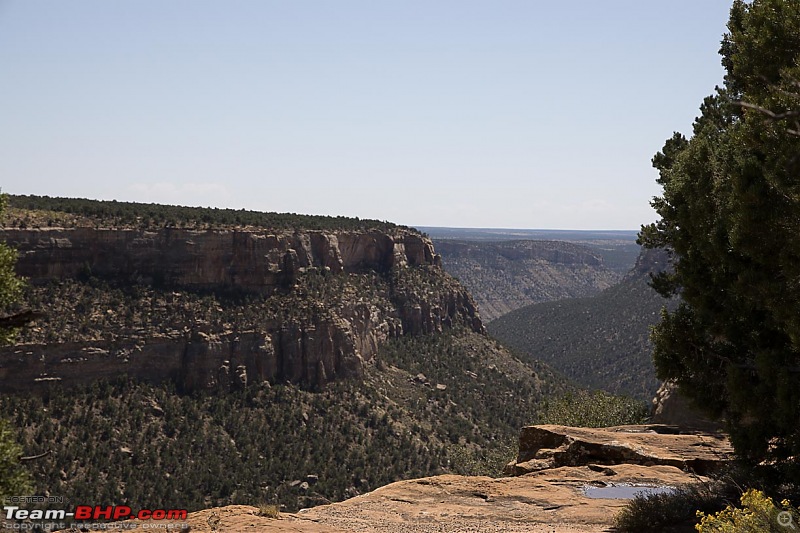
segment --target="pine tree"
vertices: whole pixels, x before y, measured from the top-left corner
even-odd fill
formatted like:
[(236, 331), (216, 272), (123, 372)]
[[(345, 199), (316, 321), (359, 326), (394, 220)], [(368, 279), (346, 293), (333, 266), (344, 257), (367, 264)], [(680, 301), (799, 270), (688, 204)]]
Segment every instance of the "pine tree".
[(726, 419), (738, 455), (755, 463), (769, 458), (789, 467), (800, 455), (800, 3), (795, 0), (758, 0), (748, 3), (736, 0), (720, 50), (726, 73), (723, 86), (703, 102), (690, 139), (676, 133), (653, 159), (664, 194), (651, 202), (662, 219), (640, 231), (640, 242), (648, 247), (665, 247), (672, 253), (675, 270), (653, 279), (653, 286), (664, 296), (679, 294), (683, 302), (675, 312), (665, 313), (653, 333), (655, 362), (660, 379), (676, 379), (682, 392), (713, 414)]

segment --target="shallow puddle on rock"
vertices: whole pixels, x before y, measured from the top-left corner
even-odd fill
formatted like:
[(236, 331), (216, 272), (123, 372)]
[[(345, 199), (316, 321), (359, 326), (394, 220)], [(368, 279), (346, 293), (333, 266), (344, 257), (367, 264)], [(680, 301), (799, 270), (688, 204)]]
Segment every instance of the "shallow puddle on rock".
[(610, 485), (602, 487), (590, 486), (583, 487), (583, 491), (586, 496), (590, 498), (603, 499), (632, 499), (638, 495), (651, 494), (667, 494), (675, 491), (674, 487), (665, 486), (627, 485)]

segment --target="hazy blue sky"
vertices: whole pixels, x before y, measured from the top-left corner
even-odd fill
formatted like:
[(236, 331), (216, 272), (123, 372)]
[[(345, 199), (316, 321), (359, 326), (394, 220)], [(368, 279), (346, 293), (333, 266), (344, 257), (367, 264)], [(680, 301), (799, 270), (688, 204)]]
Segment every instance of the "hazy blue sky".
[(0, 0), (0, 184), (4, 192), (140, 201), (377, 218), (410, 225), (519, 228), (634, 229), (655, 219), (648, 200), (659, 191), (649, 160), (675, 130), (688, 133), (701, 101), (723, 80), (718, 51), (730, 4), (729, 0), (392, 1), (304, 0), (261, 1), (147, 0)]

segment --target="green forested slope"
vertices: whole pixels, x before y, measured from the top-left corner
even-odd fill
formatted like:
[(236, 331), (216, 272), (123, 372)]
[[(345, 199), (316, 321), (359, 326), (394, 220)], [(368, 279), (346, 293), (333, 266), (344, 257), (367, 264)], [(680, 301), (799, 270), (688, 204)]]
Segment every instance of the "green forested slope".
[(561, 300), (528, 306), (505, 315), (490, 323), (487, 328), (491, 334), (531, 360), (538, 359), (558, 370), (581, 385), (618, 394), (628, 395), (644, 400), (650, 400), (658, 385), (651, 357), (652, 348), (649, 339), (649, 328), (658, 321), (662, 307), (669, 302), (659, 296), (647, 283), (648, 277), (641, 273), (627, 277), (620, 283), (593, 297)]

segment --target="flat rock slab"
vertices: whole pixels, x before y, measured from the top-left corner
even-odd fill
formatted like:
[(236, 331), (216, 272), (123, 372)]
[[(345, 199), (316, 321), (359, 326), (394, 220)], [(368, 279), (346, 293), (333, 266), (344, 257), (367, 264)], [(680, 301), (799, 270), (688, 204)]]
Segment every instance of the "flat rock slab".
[(602, 486), (606, 484), (630, 484), (672, 486), (701, 481), (697, 477), (670, 466), (646, 466), (622, 464), (604, 469), (585, 467), (564, 467), (537, 472), (518, 477), (497, 478), (445, 475), (393, 483), (366, 494), (342, 502), (308, 509), (292, 514), (281, 514), (279, 520), (258, 516), (256, 507), (232, 506), (205, 510), (190, 514), (187, 522), (193, 532), (230, 531), (262, 531), (274, 533), (290, 532), (437, 533), (497, 532), (578, 533), (611, 531), (614, 514), (625, 504), (626, 500), (588, 498), (582, 490), (587, 486)]
[(549, 425), (523, 427), (520, 434), (518, 459), (506, 467), (506, 474), (521, 475), (529, 472), (566, 466), (632, 464), (673, 466), (703, 475), (717, 471), (731, 460), (734, 451), (724, 434), (713, 434), (682, 430), (674, 426), (658, 425), (643, 425), (602, 428), (585, 428)]

